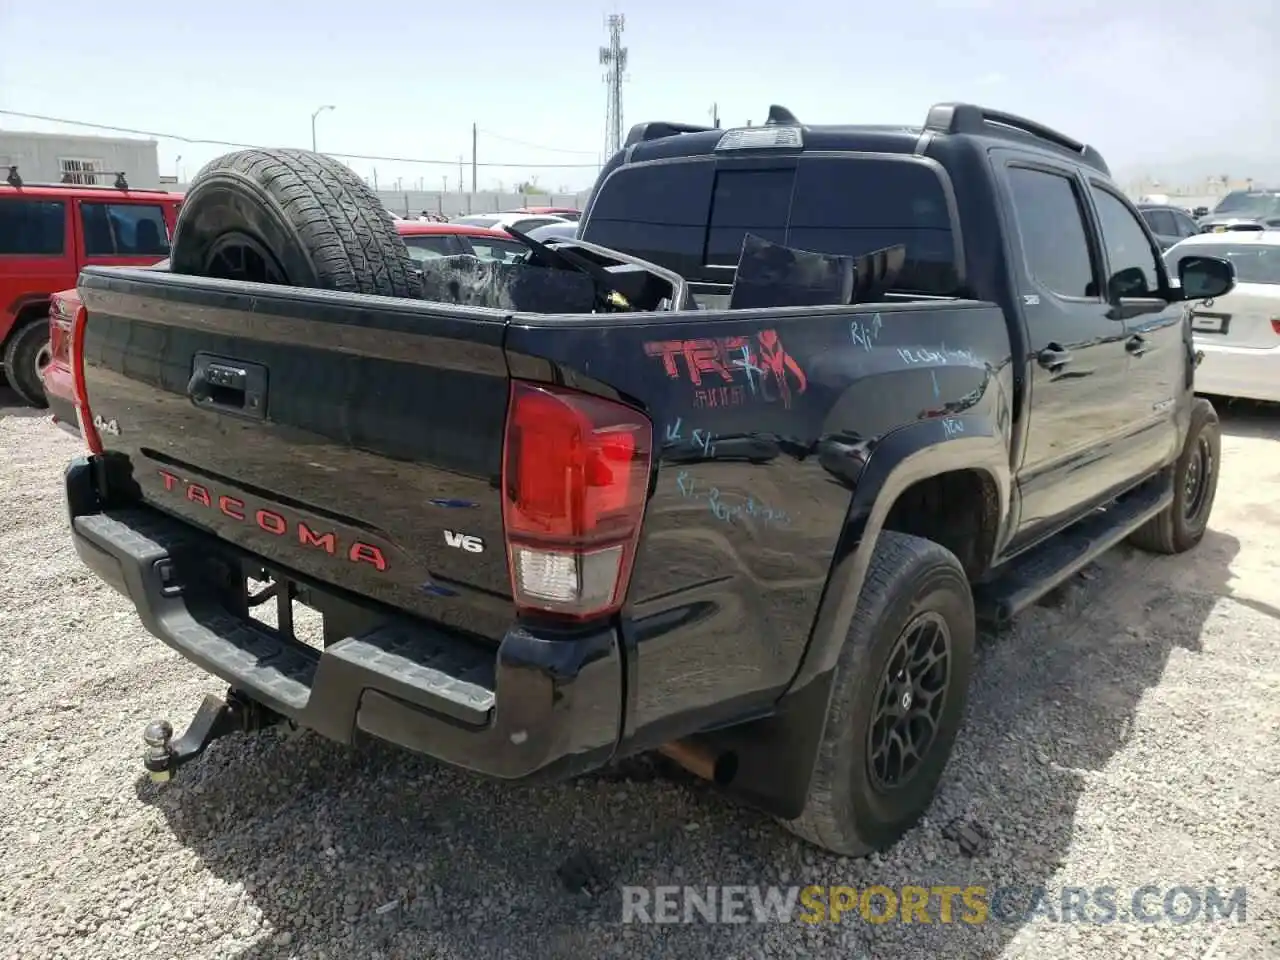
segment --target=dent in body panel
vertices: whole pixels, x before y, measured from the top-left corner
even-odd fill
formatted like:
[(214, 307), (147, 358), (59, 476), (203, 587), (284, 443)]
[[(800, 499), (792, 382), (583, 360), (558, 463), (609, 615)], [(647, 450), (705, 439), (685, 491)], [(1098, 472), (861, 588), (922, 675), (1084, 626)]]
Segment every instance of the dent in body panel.
[(1009, 345), (1003, 313), (990, 305), (945, 303), (810, 310), (773, 310), (653, 317), (648, 327), (620, 325), (608, 331), (608, 352), (599, 351), (599, 327), (539, 327), (535, 318), (512, 325), (507, 343), (513, 371), (537, 372), (567, 383), (583, 373), (643, 407), (654, 421), (658, 467), (630, 589), (626, 633), (631, 646), (627, 731), (632, 749), (771, 706), (800, 667), (828, 581), (839, 566), (855, 490), (864, 491), (863, 471), (877, 460), (879, 443), (911, 423), (921, 423), (931, 443), (958, 451), (936, 457), (938, 469), (991, 461), (1003, 480), (1002, 504), (1008, 505)]

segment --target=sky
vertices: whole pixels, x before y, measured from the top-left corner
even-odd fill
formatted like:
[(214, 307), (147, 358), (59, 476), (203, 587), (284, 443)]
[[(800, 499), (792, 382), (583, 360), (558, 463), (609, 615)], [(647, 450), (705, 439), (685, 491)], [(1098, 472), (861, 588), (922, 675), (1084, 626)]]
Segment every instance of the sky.
[[(310, 147), (312, 111), (331, 104), (315, 121), (321, 151), (442, 162), (345, 161), (383, 188), (459, 189), (459, 156), (464, 157), (463, 183), (471, 185), (472, 124), (477, 125), (478, 187), (491, 190), (529, 180), (549, 190), (589, 188), (604, 150), (606, 90), (599, 58), (607, 13), (623, 12), (629, 64), (624, 90), (624, 126), (655, 119), (708, 123), (714, 103), (725, 127), (764, 122), (770, 103), (784, 104), (804, 123), (920, 123), (932, 103), (961, 99), (1029, 116), (1098, 147), (1118, 176), (1204, 177), (1210, 173), (1280, 178), (1280, 5), (1273, 0), (1242, 0), (1212, 5), (1186, 0), (944, 0), (842, 5), (835, 0), (635, 1), (614, 6), (583, 0), (544, 4), (491, 2), (480, 7), (433, 2), (221, 0), (218, 4), (0, 0), (0, 109), (186, 137), (251, 145)], [(158, 137), (161, 171), (189, 180), (202, 164), (233, 147), (188, 142)], [(0, 114), (0, 129), (90, 133), (94, 130)]]

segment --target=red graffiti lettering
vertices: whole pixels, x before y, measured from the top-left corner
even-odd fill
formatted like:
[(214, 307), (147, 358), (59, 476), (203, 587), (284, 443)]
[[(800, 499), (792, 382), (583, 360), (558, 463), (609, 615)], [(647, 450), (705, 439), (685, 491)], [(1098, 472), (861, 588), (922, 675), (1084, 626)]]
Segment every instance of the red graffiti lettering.
[(187, 489), (186, 496), (187, 500), (199, 503), (206, 507), (212, 506), (211, 496), (205, 487), (194, 484), (190, 484)]
[[(768, 403), (780, 399), (785, 407), (790, 408), (793, 394), (803, 394), (807, 388), (807, 377), (797, 360), (786, 351), (776, 330), (757, 331), (754, 337), (740, 335), (679, 341), (655, 341), (644, 344), (647, 356), (661, 358), (667, 375), (675, 380), (684, 376), (695, 389), (695, 404), (700, 407), (737, 406), (750, 396)], [(704, 377), (718, 377), (727, 386), (711, 387), (704, 385)], [(679, 357), (684, 358), (684, 371), (680, 367)]]
[(164, 489), (167, 491), (172, 491), (179, 480), (177, 476), (167, 471), (161, 469), (157, 471), (163, 477)]

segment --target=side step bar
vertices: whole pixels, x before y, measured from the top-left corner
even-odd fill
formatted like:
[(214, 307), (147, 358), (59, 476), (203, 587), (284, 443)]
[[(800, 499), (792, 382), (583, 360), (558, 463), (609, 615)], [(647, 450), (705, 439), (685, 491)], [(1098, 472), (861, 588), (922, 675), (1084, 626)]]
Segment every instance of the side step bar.
[(993, 580), (975, 587), (973, 596), (979, 621), (998, 626), (1003, 625), (1116, 545), (1172, 503), (1174, 497), (1170, 474), (1163, 473), (1088, 517), (1010, 561)]

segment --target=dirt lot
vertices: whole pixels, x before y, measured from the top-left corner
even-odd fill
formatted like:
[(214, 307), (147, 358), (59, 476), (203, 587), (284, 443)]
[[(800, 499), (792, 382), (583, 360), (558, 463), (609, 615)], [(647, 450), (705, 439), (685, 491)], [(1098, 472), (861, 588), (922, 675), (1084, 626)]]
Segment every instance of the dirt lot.
[[(967, 726), (932, 815), (888, 856), (848, 862), (820, 855), (763, 818), (639, 760), (565, 787), (521, 788), (482, 782), (385, 747), (348, 750), (306, 734), (224, 739), (162, 791), (140, 777), (140, 730), (155, 715), (186, 722), (203, 694), (221, 688), (142, 631), (130, 605), (83, 571), (65, 535), (59, 471), (80, 444), (0, 390), (0, 810), (0, 957), (205, 958), (787, 957), (966, 958), (1152, 957), (1260, 960), (1280, 952), (1280, 415), (1250, 408), (1224, 416), (1223, 474), (1210, 533), (1199, 549), (1178, 559), (1155, 558), (1121, 547), (1003, 635), (984, 640)], [(1047, 916), (982, 924), (868, 924), (853, 914), (840, 925), (621, 925), (621, 884), (735, 884), (1043, 886), (1055, 904), (1063, 887), (1115, 887), (1121, 913), (1114, 923), (1064, 923)], [(1247, 889), (1246, 920), (1137, 923), (1125, 910), (1135, 889), (1149, 884), (1156, 911), (1168, 887)], [(594, 899), (564, 890), (555, 868), (578, 851), (591, 856), (605, 886)], [(958, 815), (975, 819), (992, 834), (990, 849), (970, 859), (942, 834)]]

